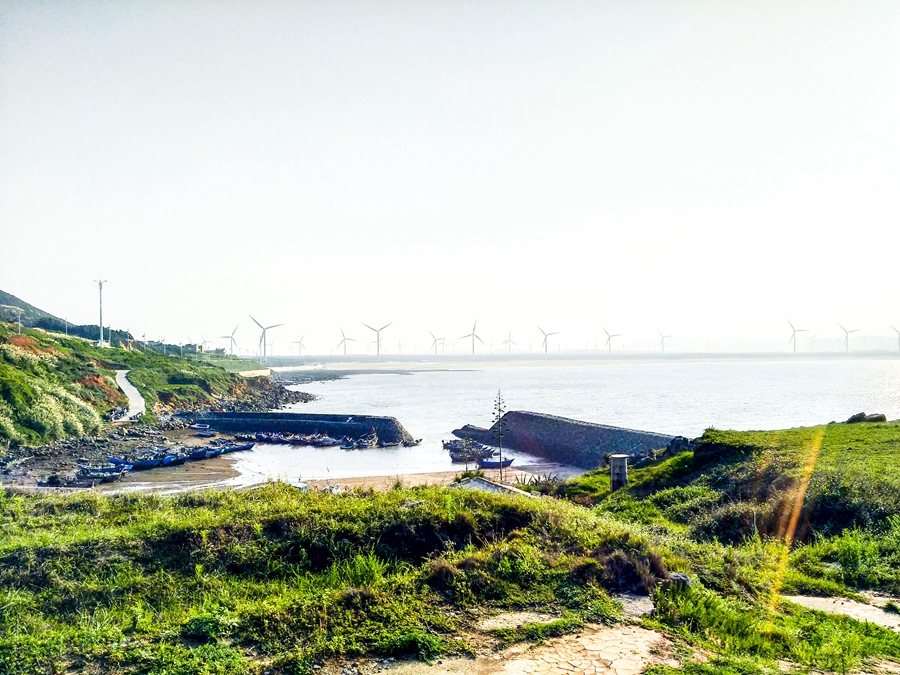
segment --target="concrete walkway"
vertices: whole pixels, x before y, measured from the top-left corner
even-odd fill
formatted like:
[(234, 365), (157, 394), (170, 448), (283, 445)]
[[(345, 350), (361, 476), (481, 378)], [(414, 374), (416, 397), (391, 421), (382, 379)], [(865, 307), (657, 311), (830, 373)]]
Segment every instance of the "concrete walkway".
[(126, 376), (130, 370), (116, 370), (116, 381), (119, 387), (128, 398), (129, 404), (125, 419), (130, 420), (134, 418), (138, 413), (143, 414), (146, 410), (146, 404), (144, 399), (140, 393), (128, 380)]

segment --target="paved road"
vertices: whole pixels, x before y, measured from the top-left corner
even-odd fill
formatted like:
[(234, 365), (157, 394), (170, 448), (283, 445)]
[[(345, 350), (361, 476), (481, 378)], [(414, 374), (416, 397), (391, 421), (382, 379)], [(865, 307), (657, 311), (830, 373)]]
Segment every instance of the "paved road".
[(126, 376), (129, 370), (116, 370), (116, 381), (118, 385), (128, 398), (129, 404), (126, 419), (132, 419), (139, 413), (144, 413), (146, 409), (146, 404), (144, 399), (140, 393), (128, 380)]

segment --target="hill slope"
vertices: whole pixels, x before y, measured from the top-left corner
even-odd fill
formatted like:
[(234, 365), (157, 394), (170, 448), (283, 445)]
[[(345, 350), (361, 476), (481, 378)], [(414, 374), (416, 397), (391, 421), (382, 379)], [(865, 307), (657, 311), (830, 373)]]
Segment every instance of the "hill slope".
[(177, 408), (188, 409), (240, 395), (248, 386), (247, 379), (206, 362), (119, 348), (97, 348), (90, 341), (35, 329), (24, 329), (20, 336), (15, 325), (0, 323), (0, 439), (29, 444), (95, 432), (99, 428), (102, 414), (124, 400), (114, 381), (114, 369), (130, 369), (129, 379), (146, 399), (149, 411)]

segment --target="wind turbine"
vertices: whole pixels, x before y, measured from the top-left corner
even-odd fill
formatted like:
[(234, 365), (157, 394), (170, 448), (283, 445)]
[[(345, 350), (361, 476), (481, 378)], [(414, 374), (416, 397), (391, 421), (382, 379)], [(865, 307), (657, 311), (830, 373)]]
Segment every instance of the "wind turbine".
[(900, 351), (900, 330), (899, 330), (892, 325), (891, 327), (898, 335), (898, 351)]
[(603, 326), (603, 329), (607, 336), (607, 339), (604, 346), (607, 346), (609, 355), (611, 355), (612, 339), (615, 337), (621, 337), (623, 334), (610, 334)]
[(434, 350), (436, 356), (439, 344), (444, 349), (447, 347), (444, 343), (445, 338), (439, 338), (435, 336), (433, 332), (429, 331), (430, 334), (433, 339), (432, 345), (431, 346)]
[(342, 340), (338, 343), (337, 348), (343, 346), (343, 355), (346, 356), (347, 354), (347, 342), (352, 341), (357, 341), (352, 338), (348, 338), (344, 333), (342, 327), (341, 330)]
[(402, 355), (402, 349), (403, 347), (402, 340), (401, 338), (398, 342), (398, 354)]
[(262, 330), (260, 341), (262, 356), (262, 360), (265, 361), (267, 354), (267, 344), (266, 339), (268, 330), (285, 325), (282, 323), (268, 326), (264, 326), (251, 315), (248, 315)]
[(201, 351), (205, 353), (206, 351), (206, 346), (211, 343), (208, 343), (210, 342), (205, 340), (205, 336), (201, 333), (202, 342), (201, 343)]
[(485, 344), (481, 338), (477, 336), (475, 332), (477, 324), (477, 320), (473, 324), (473, 328), (471, 333), (460, 337), (460, 339), (472, 338), (472, 355), (476, 354), (475, 353), (475, 341), (476, 339), (483, 344)]
[(792, 330), (792, 335), (788, 342), (793, 342), (793, 353), (796, 354), (796, 334), (800, 332), (808, 332), (808, 329), (796, 329), (788, 319), (788, 322)]
[(546, 355), (548, 351), (548, 341), (549, 343), (548, 337), (555, 335), (560, 333), (558, 332), (549, 332), (551, 333), (546, 332), (539, 326), (537, 326), (539, 330), (543, 335), (542, 346), (544, 349)]
[(304, 340), (305, 336), (304, 334), (299, 341), (295, 341), (291, 344), (298, 344), (298, 352), (299, 356), (302, 356), (302, 351), (305, 346), (303, 343), (303, 338)]
[(811, 341), (811, 351), (814, 352), (815, 350), (815, 341), (817, 334), (817, 332), (812, 335), (810, 339)]
[(218, 336), (222, 339), (230, 339), (230, 351), (233, 356), (234, 354), (234, 349), (237, 343), (234, 337), (235, 333), (239, 326), (239, 323), (230, 335), (226, 336)]
[(665, 335), (660, 331), (658, 330), (659, 335), (660, 333), (661, 339), (660, 343), (662, 350), (663, 355), (665, 352), (665, 339), (673, 337), (672, 335)]
[(380, 357), (381, 342), (381, 338), (380, 333), (392, 324), (391, 322), (378, 329), (376, 329), (368, 325), (363, 323), (364, 326), (375, 332), (376, 336), (376, 355)]
[(508, 354), (511, 354), (511, 346), (515, 345), (517, 346), (515, 342), (511, 340), (511, 331), (510, 331), (507, 338), (502, 344), (502, 346), (506, 346), (508, 351)]
[(848, 330), (840, 324), (838, 324), (845, 334), (845, 353), (849, 353), (849, 335), (856, 332), (859, 332), (860, 329), (856, 329)]

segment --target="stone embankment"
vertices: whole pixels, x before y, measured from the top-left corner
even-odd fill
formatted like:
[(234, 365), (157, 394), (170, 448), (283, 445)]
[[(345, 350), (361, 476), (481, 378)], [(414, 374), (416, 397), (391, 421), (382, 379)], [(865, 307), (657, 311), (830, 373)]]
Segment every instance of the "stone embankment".
[[(604, 464), (606, 454), (626, 454), (634, 458), (646, 455), (652, 451), (667, 448), (674, 436), (591, 423), (538, 413), (512, 410), (504, 415), (506, 429), (503, 441), (504, 446), (546, 458), (561, 463), (591, 469)], [(489, 445), (497, 445), (497, 424), (490, 429), (467, 425), (452, 432), (459, 438), (468, 438)]]
[(374, 430), (380, 441), (391, 443), (408, 443), (414, 439), (395, 418), (378, 416), (272, 412), (263, 413), (219, 412), (211, 412), (191, 416), (194, 422), (207, 423), (217, 430), (233, 432), (277, 432), (301, 434), (324, 434), (337, 438), (347, 437), (358, 438), (368, 435)]

